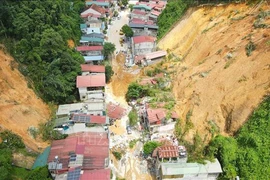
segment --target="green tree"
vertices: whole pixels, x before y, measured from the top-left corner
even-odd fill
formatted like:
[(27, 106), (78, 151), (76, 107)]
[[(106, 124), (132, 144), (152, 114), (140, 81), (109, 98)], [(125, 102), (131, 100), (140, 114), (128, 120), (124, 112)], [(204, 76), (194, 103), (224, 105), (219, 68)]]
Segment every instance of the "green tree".
[[(12, 168), (11, 164), (12, 162), (12, 154), (10, 149), (6, 148), (2, 148), (1, 150), (0, 148), (0, 179), (6, 180), (10, 179), (10, 172)], [(1, 142), (4, 143), (6, 142)]]
[(143, 147), (143, 150), (144, 154), (149, 155), (151, 155), (156, 148), (162, 145), (161, 144), (161, 143), (154, 141), (149, 141), (145, 143)]
[(123, 33), (124, 33), (126, 37), (132, 37), (134, 33), (133, 32), (131, 28), (127, 25), (125, 24), (121, 29)]
[(103, 51), (102, 51), (105, 58), (106, 59), (108, 59), (109, 55), (113, 54), (113, 53), (116, 49), (114, 44), (109, 42), (105, 42), (103, 46)]
[(122, 4), (125, 6), (127, 6), (129, 1), (130, 0), (121, 0)]
[(129, 85), (127, 93), (126, 92), (126, 97), (127, 101), (129, 101), (133, 99), (137, 99), (148, 95), (148, 91), (146, 87), (142, 86), (137, 83), (134, 82)]
[(110, 65), (106, 65), (105, 67), (105, 71), (106, 83), (110, 82), (112, 75), (113, 77), (114, 72), (111, 66)]

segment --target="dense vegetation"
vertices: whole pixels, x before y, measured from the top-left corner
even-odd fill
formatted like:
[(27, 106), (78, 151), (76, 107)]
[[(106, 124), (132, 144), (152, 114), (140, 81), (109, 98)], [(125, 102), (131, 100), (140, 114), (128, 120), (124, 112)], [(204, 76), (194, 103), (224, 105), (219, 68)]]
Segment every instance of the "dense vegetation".
[(216, 156), (221, 163), (224, 171), (222, 178), (226, 179), (230, 179), (234, 178), (238, 175), (242, 179), (270, 179), (270, 163), (269, 165), (270, 155), (269, 151), (270, 143), (270, 97), (268, 97), (253, 113), (248, 121), (239, 131), (235, 138), (229, 137), (224, 137), (219, 135), (214, 138), (210, 143), (209, 147), (207, 148), (207, 152), (211, 157)]
[(73, 43), (78, 42), (81, 33), (79, 27), (80, 19), (79, 15), (84, 5), (82, 0), (65, 1), (59, 0), (51, 0), (43, 1), (39, 0), (33, 1), (23, 1), (5, 0), (0, 2), (0, 34), (1, 42), (5, 44), (8, 49), (13, 56), (19, 63), (19, 69), (25, 76), (30, 78), (29, 85), (33, 87), (36, 92), (40, 96), (46, 101), (52, 101), (59, 103), (71, 102), (75, 100), (75, 96), (76, 88), (75, 83), (76, 77), (80, 72), (80, 64), (84, 62), (82, 56), (74, 50)]
[(143, 151), (145, 155), (151, 155), (156, 148), (162, 145), (161, 143), (154, 141), (149, 141), (145, 143), (143, 147)]
[(183, 15), (189, 7), (198, 5), (203, 4), (213, 4), (226, 3), (239, 2), (256, 3), (262, 0), (169, 0), (167, 4), (165, 9), (162, 12), (158, 18), (158, 23), (157, 23), (159, 27), (158, 34), (158, 39), (161, 39), (172, 27)]
[[(24, 144), (21, 138), (21, 137), (18, 136), (9, 131), (4, 131), (0, 133), (0, 138), (2, 141), (0, 144), (0, 179), (2, 180), (17, 179), (29, 179), (27, 180), (34, 179), (32, 180), (41, 179), (50, 179), (49, 174), (47, 167), (41, 167), (31, 171), (27, 170), (23, 168), (19, 168), (12, 165), (12, 153), (18, 152), (23, 153), (27, 156), (28, 155)], [(33, 156), (33, 154), (30, 155)]]
[(129, 120), (129, 125), (133, 127), (133, 126), (137, 125), (138, 119), (138, 114), (135, 108), (134, 108), (129, 112), (128, 116)]

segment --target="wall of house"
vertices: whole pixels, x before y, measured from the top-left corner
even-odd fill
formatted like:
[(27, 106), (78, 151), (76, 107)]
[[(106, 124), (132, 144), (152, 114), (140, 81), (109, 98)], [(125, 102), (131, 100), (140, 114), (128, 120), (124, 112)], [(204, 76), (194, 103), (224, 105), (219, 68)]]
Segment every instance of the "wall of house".
[(102, 55), (102, 52), (100, 51), (88, 51), (86, 52), (82, 52), (82, 55), (87, 56), (93, 56), (98, 55)]
[(87, 98), (87, 88), (86, 87), (77, 88), (79, 89), (80, 100), (82, 100), (86, 98)]
[(89, 27), (92, 28), (101, 28), (102, 26), (102, 22), (90, 22)]
[(149, 29), (145, 30), (147, 29), (137, 28), (132, 28), (133, 32), (134, 32), (134, 36), (146, 35), (151, 36), (157, 36), (157, 30), (153, 30)]
[(87, 28), (87, 33), (85, 34), (97, 33), (101, 33), (101, 29), (97, 27), (89, 27), (91, 28)]
[(135, 49), (134, 54), (137, 55), (143, 55), (147, 53), (149, 53), (155, 51), (156, 47), (156, 43), (154, 42), (142, 42), (144, 43), (139, 43), (134, 45), (134, 51)]

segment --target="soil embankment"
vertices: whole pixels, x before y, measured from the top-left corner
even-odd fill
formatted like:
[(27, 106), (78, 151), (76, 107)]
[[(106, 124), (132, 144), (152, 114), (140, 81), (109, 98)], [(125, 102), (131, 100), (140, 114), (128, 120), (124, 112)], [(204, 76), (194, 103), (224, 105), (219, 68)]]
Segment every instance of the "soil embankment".
[[(187, 137), (189, 140), (197, 130), (202, 137), (214, 130), (218, 130), (223, 134), (233, 134), (238, 130), (261, 101), (264, 96), (270, 92), (270, 17), (258, 18), (258, 15), (263, 12), (269, 11), (269, 5), (261, 3), (254, 7), (250, 7), (243, 4), (232, 5), (213, 7), (203, 7), (191, 10), (179, 22), (158, 44), (159, 48), (166, 50), (184, 61), (173, 62), (174, 66), (173, 92), (177, 102), (176, 109), (183, 120), (186, 119), (186, 115), (189, 111), (193, 113), (190, 119), (194, 123), (194, 128)], [(255, 44), (255, 50), (251, 52), (250, 56), (246, 56), (248, 44)], [(269, 28), (255, 28), (257, 22), (265, 24)]]
[(44, 142), (40, 138), (34, 139), (32, 138), (27, 129), (32, 126), (38, 128), (39, 123), (45, 122), (49, 119), (50, 115), (50, 111), (48, 107), (42, 100), (37, 97), (33, 90), (28, 88), (26, 79), (23, 76), (17, 69), (18, 65), (13, 58), (6, 54), (0, 50), (0, 113), (0, 130), (9, 130), (18, 135), (22, 138), (26, 146), (31, 149), (37, 151), (48, 146), (48, 143)]

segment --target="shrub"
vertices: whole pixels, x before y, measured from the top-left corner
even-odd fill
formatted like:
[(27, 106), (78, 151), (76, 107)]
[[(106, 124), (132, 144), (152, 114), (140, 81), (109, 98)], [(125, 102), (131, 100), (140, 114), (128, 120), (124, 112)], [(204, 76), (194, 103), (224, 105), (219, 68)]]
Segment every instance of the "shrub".
[(134, 82), (130, 84), (128, 88), (128, 90), (126, 94), (126, 98), (128, 102), (129, 101), (133, 99), (137, 99), (148, 95), (148, 91), (146, 87), (142, 86), (137, 83)]
[(111, 66), (110, 65), (106, 65), (105, 67), (105, 71), (106, 83), (110, 82), (112, 75), (113, 77), (114, 72)]
[(130, 126), (135, 126), (137, 123), (138, 119), (138, 115), (136, 109), (133, 108), (129, 113), (128, 115), (129, 121)]
[(247, 56), (251, 56), (252, 52), (256, 49), (256, 45), (251, 41), (246, 45), (245, 51), (246, 49), (246, 54)]
[(18, 148), (24, 148), (25, 146), (21, 138), (17, 135), (12, 133), (11, 131), (6, 130), (2, 132), (1, 131), (0, 136), (3, 141), (1, 144), (1, 147), (4, 148), (8, 148), (12, 150), (14, 150)]
[(158, 147), (162, 145), (161, 143), (154, 141), (149, 141), (145, 143), (143, 147), (143, 150), (144, 154), (148, 155), (152, 154), (154, 150)]
[(138, 141), (138, 139), (133, 139), (135, 140), (131, 140), (129, 143), (129, 148), (131, 148), (131, 149), (135, 146)]
[(117, 160), (121, 160), (122, 156), (122, 154), (120, 152), (114, 151), (112, 152), (115, 157)]

